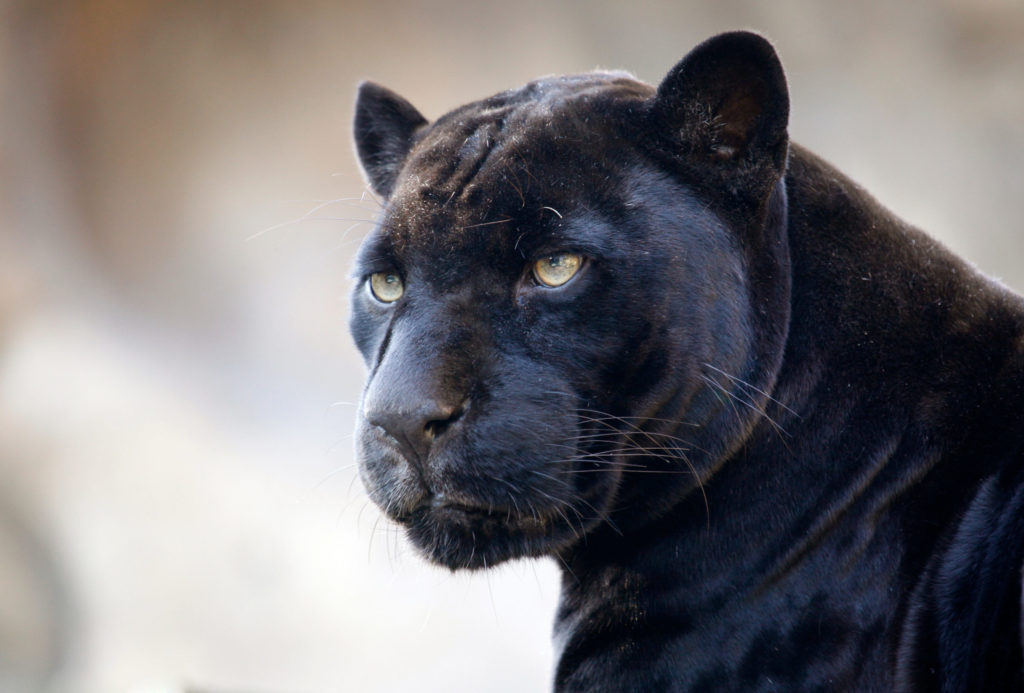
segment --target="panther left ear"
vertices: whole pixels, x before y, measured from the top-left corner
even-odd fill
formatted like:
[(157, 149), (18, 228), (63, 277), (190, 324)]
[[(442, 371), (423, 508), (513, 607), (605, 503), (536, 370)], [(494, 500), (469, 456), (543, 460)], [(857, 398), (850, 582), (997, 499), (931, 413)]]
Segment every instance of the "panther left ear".
[(389, 197), (401, 167), (411, 147), (414, 133), (429, 122), (409, 102), (389, 89), (369, 81), (363, 81), (358, 88), (354, 124), (354, 138), (360, 163), (373, 190), (384, 198)]
[(788, 93), (782, 66), (771, 44), (760, 35), (739, 31), (716, 36), (697, 46), (671, 70), (658, 87), (653, 105), (656, 127), (690, 158), (726, 164), (744, 161), (766, 163), (779, 172), (784, 168), (788, 143), (787, 130), (789, 106)]

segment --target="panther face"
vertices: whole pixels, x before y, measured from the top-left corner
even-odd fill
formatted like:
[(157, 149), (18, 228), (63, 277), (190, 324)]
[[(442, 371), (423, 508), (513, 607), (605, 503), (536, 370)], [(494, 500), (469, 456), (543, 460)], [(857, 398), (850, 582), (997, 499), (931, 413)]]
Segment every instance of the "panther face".
[(751, 194), (750, 215), (722, 214), (722, 201), (702, 193), (712, 168), (696, 176), (681, 160), (667, 165), (665, 152), (681, 148), (665, 95), (622, 74), (601, 74), (546, 79), (458, 109), (429, 124), (405, 100), (373, 84), (362, 86), (356, 125), (357, 146), (372, 185), (387, 200), (381, 218), (359, 251), (350, 328), (370, 370), (358, 418), (357, 449), (362, 477), (374, 502), (406, 528), (412, 541), (429, 559), (452, 568), (483, 568), (511, 558), (556, 553), (596, 530), (641, 522), (697, 487), (748, 424), (751, 416), (729, 398), (739, 382), (758, 381), (754, 302), (764, 302), (745, 234), (762, 233), (775, 178)]

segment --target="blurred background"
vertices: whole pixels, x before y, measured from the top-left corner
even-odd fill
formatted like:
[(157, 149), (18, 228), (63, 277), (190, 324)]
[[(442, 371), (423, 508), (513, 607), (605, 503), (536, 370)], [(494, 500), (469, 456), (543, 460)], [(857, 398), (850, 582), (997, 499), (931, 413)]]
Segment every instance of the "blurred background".
[(313, 2), (161, 0), (0, 0), (0, 691), (106, 692), (522, 691), (547, 689), (552, 658), (549, 635), (557, 590), (556, 570), (547, 562), (523, 562), (489, 574), (458, 576), (424, 566), (366, 499), (353, 466), (350, 431), (363, 373), (346, 329), (349, 259), (377, 210), (354, 163), (349, 132), (354, 86), (371, 77), (404, 94), (428, 116), (545, 74), (623, 67), (654, 83), (697, 42), (722, 29), (755, 28), (776, 42), (791, 81), (793, 137), (839, 165), (886, 204), (1011, 286), (1024, 289), (1024, 5), (1018, 0), (827, 3), (809, 0), (630, 3), (592, 0), (490, 4), (465, 0)]

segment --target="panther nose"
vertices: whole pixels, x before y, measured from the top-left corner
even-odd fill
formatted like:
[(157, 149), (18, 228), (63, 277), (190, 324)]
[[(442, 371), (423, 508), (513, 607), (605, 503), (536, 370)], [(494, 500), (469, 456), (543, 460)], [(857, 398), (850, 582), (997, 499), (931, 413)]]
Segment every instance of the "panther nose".
[(425, 460), (434, 441), (453, 425), (462, 416), (464, 409), (462, 405), (454, 405), (431, 399), (418, 402), (406, 402), (392, 406), (371, 406), (365, 409), (364, 415), (368, 423), (382, 429), (400, 444), (412, 462)]

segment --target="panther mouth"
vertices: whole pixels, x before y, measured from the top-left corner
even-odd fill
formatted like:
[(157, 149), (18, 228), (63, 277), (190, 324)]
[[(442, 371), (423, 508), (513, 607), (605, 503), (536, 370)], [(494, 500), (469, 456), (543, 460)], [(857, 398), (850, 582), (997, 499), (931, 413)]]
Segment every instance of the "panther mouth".
[(536, 556), (545, 553), (551, 539), (553, 521), (541, 513), (525, 515), (512, 508), (482, 504), (439, 496), (430, 496), (410, 512), (394, 519), (403, 525), (411, 542), (430, 560), (453, 569), (467, 569), (485, 568), (510, 559), (529, 555)]
[(441, 494), (432, 494), (419, 503), (411, 512), (398, 520), (406, 525), (417, 515), (439, 524), (453, 523), (469, 526), (481, 526), (491, 523), (499, 523), (503, 525), (519, 525), (528, 520), (530, 524), (541, 522), (537, 517), (524, 518), (515, 510), (510, 507), (481, 503), (476, 503), (462, 499), (454, 499)]
[(508, 509), (498, 508), (491, 506), (472, 505), (462, 502), (448, 500), (443, 496), (433, 496), (426, 505), (428, 512), (439, 519), (449, 517), (456, 519), (462, 518), (471, 521), (485, 522), (491, 520), (500, 520), (504, 518), (508, 518), (511, 514)]
[(443, 495), (427, 494), (409, 510), (392, 516), (395, 521), (407, 527), (415, 523), (429, 522), (440, 523), (450, 522), (463, 523), (474, 523), (501, 520), (507, 521), (511, 517), (511, 513), (506, 509), (493, 506), (449, 499)]

